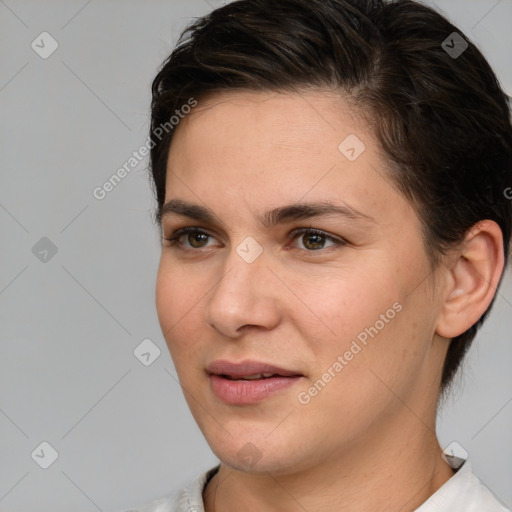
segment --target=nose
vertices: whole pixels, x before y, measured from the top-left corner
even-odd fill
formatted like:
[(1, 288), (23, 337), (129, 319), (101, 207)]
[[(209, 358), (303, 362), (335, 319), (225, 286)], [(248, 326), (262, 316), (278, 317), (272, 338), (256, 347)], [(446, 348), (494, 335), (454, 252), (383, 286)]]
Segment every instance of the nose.
[(234, 249), (223, 265), (223, 273), (208, 298), (206, 309), (206, 322), (226, 337), (237, 338), (241, 336), (247, 326), (269, 329), (273, 328), (279, 323), (280, 315), (278, 298), (280, 286), (279, 280), (270, 269), (263, 252), (255, 261), (249, 262), (245, 261)]

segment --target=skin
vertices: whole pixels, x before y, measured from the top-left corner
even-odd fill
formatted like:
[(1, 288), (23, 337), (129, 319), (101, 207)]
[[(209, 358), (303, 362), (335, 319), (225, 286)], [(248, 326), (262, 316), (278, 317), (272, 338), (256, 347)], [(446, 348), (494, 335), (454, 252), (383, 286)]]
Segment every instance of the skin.
[[(211, 208), (221, 221), (211, 224), (172, 214), (162, 219), (163, 238), (170, 238), (177, 229), (188, 226), (199, 228), (208, 237), (181, 236), (181, 246), (163, 241), (156, 290), (156, 303), (159, 320), (191, 412), (222, 467), (203, 493), (206, 512), (247, 509), (264, 511), (341, 510), (348, 512), (414, 510), (453, 475), (453, 470), (444, 462), (435, 432), (436, 409), (443, 361), (451, 338), (463, 332), (479, 318), (491, 300), (503, 266), (500, 229), (490, 220), (477, 225), (461, 246), (447, 256), (435, 271), (429, 264), (417, 213), (386, 176), (386, 163), (371, 132), (342, 98), (328, 92), (311, 90), (301, 94), (233, 91), (217, 94), (200, 103), (178, 126), (169, 153), (165, 200), (180, 199)], [(217, 359), (264, 361), (303, 374), (298, 383), (254, 405), (227, 405), (213, 394), (205, 367)], [(372, 222), (333, 215), (285, 223), (264, 229), (256, 219), (266, 210), (300, 201), (323, 200), (346, 204), (372, 218)], [(373, 325), (397, 302), (402, 308), (306, 405), (297, 400), (347, 351), (358, 334)], [(355, 161), (349, 161), (337, 148), (348, 134), (356, 134), (367, 148)], [(264, 251), (253, 263), (246, 263), (235, 250), (250, 235)], [(295, 228), (315, 228), (347, 242), (337, 246), (328, 238), (290, 235)], [(255, 457), (243, 459), (238, 451), (245, 446)]]

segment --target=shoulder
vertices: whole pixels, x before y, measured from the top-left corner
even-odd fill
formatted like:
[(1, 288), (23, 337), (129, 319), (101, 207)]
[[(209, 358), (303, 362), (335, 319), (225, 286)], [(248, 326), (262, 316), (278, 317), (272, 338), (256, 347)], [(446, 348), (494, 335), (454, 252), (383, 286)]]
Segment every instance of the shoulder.
[(140, 507), (133, 509), (122, 511), (125, 512), (204, 512), (202, 493), (205, 485), (215, 474), (218, 470), (220, 466), (217, 466), (200, 475), (188, 485), (169, 497), (159, 499)]
[(510, 510), (504, 507), (484, 484), (480, 480), (473, 472), (470, 462), (466, 460), (456, 473), (436, 492), (424, 503), (420, 507), (416, 509), (416, 512), (510, 512)]

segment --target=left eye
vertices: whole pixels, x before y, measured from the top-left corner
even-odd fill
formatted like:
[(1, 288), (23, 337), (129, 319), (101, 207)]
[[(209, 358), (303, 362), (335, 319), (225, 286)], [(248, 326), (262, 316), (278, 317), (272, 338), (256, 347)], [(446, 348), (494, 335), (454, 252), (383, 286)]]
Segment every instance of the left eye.
[(322, 231), (314, 229), (308, 228), (302, 228), (304, 229), (297, 230), (292, 233), (294, 241), (296, 239), (303, 240), (303, 244), (308, 252), (320, 250), (324, 248), (325, 241), (327, 240), (332, 242), (331, 246), (340, 245), (340, 246), (345, 244), (345, 241), (336, 238), (327, 234)]
[[(334, 237), (322, 231), (309, 228), (302, 228), (291, 233), (292, 240), (301, 239), (304, 247), (307, 252), (312, 252), (324, 249), (326, 241), (332, 242), (331, 246), (339, 245), (340, 246), (345, 245), (346, 241)], [(177, 246), (186, 250), (200, 249), (209, 246), (204, 244), (208, 239), (213, 237), (205, 231), (196, 228), (188, 227), (175, 231), (170, 238), (165, 238), (171, 246)], [(190, 245), (188, 246), (181, 241), (183, 237)]]

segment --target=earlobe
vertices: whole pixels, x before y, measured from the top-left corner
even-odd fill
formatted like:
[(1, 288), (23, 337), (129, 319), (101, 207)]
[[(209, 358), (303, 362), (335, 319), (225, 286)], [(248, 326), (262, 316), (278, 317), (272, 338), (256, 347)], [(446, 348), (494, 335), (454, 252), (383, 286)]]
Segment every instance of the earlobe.
[(502, 274), (504, 266), (503, 238), (501, 230), (495, 222), (490, 220), (483, 220), (474, 225), (469, 231), (457, 252), (455, 257), (447, 271), (447, 275), (444, 300), (441, 309), (436, 328), (436, 333), (445, 338), (451, 339), (463, 333), (478, 321), (488, 308), (494, 296)]

